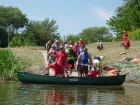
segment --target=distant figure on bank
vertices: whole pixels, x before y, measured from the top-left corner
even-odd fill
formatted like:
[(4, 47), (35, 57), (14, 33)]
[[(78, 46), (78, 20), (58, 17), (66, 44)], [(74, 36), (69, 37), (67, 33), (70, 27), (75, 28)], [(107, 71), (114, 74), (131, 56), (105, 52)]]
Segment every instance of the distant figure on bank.
[(127, 32), (125, 30), (124, 33), (122, 36), (122, 41), (121, 45), (126, 48), (125, 49), (125, 50), (128, 49), (129, 49), (130, 45), (130, 41), (129, 41)]
[(98, 48), (100, 52), (103, 48), (103, 43), (99, 40), (98, 39), (97, 46), (97, 50)]
[(122, 34), (122, 39), (128, 39), (128, 35), (126, 31), (125, 30), (123, 36)]

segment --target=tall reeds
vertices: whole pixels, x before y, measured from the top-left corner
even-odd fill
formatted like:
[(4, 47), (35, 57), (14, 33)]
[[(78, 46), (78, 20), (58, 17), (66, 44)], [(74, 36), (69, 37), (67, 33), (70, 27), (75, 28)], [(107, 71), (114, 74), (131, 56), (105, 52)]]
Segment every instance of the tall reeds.
[(27, 63), (23, 62), (21, 58), (15, 56), (11, 50), (9, 49), (0, 49), (0, 71), (1, 77), (0, 75), (1, 79), (2, 79), (6, 81), (10, 81), (17, 80), (17, 72), (20, 71), (25, 71), (27, 69), (28, 65)]

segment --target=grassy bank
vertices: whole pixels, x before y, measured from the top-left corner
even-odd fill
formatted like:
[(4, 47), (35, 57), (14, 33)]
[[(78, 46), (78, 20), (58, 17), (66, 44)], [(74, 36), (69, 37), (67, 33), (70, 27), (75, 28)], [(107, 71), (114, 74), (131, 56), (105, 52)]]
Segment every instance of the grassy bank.
[(15, 48), (11, 48), (11, 50), (15, 53), (13, 54), (17, 54), (15, 55), (23, 59), (23, 61), (27, 62), (27, 63), (31, 65), (28, 67), (28, 72), (37, 74), (38, 73), (44, 68), (44, 60), (43, 56), (40, 51), (40, 50), (44, 50), (44, 48), (42, 47), (19, 47)]
[[(92, 58), (92, 60), (95, 55), (99, 55), (104, 56), (103, 61), (103, 63), (107, 63), (107, 65), (111, 65), (117, 62), (121, 61), (126, 58), (135, 58), (140, 59), (140, 56), (139, 51), (140, 53), (139, 45), (139, 41), (131, 41), (131, 45), (129, 49), (127, 50), (123, 49), (125, 48), (121, 46), (120, 45), (121, 42), (103, 42), (104, 46), (104, 49), (101, 51), (100, 52), (97, 48), (96, 50), (96, 43), (93, 43), (85, 46), (88, 48), (88, 52), (91, 54)], [(44, 59), (43, 55), (42, 55), (40, 50), (44, 50), (44, 47), (18, 47), (14, 48), (10, 48), (10, 49), (16, 56), (17, 57), (21, 58), (24, 62), (28, 64), (28, 66), (27, 70), (25, 69), (21, 70), (23, 71), (27, 71), (31, 73), (39, 74), (40, 72), (44, 67)], [(140, 74), (140, 69), (139, 71), (140, 66), (138, 62), (136, 67), (132, 63), (132, 65), (136, 68), (132, 68), (131, 65), (131, 64), (125, 64), (125, 66), (120, 64), (116, 64), (118, 65), (122, 68), (120, 69), (124, 69), (125, 72), (123, 73), (127, 74), (126, 82), (129, 82), (140, 83), (140, 78), (137, 77), (140, 77), (136, 74)], [(126, 52), (126, 54), (124, 54), (120, 55), (121, 52)], [(131, 68), (128, 68), (128, 66), (131, 67)], [(138, 78), (135, 78), (136, 77)]]

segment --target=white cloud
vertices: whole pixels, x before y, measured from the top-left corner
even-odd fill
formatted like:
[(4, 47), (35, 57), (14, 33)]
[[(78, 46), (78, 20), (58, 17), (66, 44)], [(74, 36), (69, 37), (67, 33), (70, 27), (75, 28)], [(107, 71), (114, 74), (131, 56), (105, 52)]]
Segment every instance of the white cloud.
[(102, 18), (106, 20), (107, 20), (113, 15), (113, 11), (108, 11), (100, 7), (93, 7), (92, 9), (94, 12), (96, 14)]

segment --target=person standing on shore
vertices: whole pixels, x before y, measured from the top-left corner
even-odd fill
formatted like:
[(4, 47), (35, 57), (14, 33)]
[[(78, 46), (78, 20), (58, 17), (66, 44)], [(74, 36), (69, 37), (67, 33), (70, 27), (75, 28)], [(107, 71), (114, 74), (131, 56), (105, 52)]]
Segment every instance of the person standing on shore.
[(47, 55), (51, 47), (51, 41), (48, 41), (48, 44), (47, 42), (45, 48), (47, 53)]

